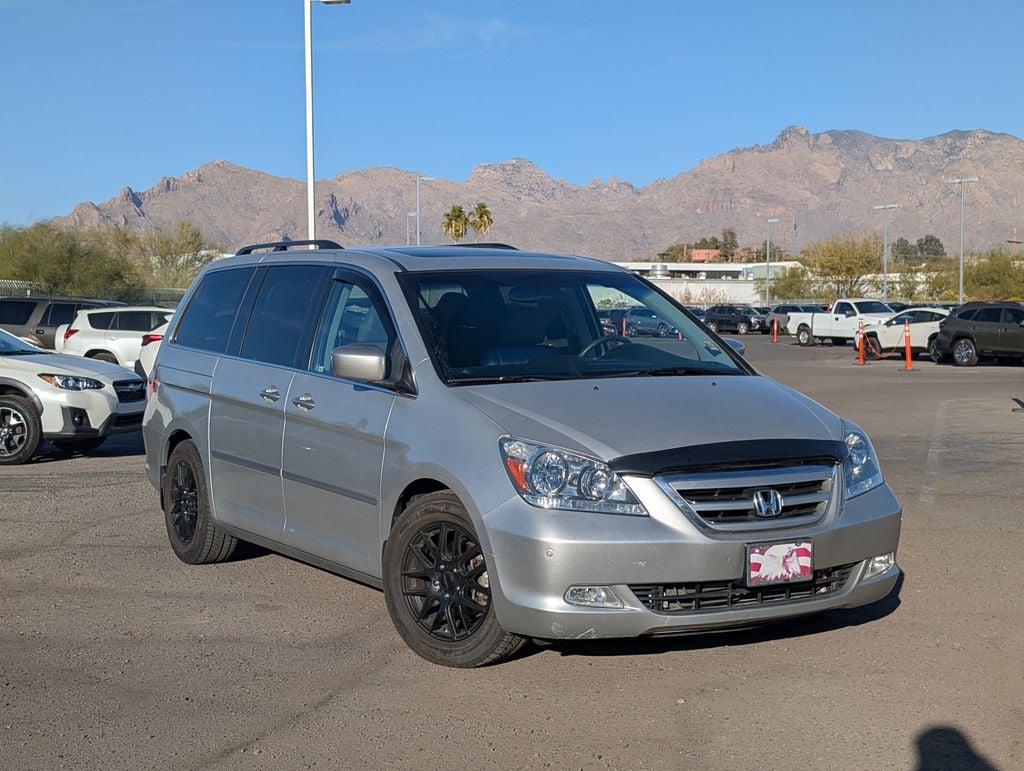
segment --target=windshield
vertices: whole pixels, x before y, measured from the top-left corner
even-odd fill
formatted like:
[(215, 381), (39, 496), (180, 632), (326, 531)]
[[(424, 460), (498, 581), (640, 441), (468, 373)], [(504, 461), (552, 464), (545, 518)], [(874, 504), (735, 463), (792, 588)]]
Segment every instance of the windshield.
[(879, 314), (890, 315), (894, 312), (887, 305), (879, 301), (861, 301), (853, 303), (861, 314)]
[(748, 374), (737, 357), (713, 340), (699, 323), (668, 298), (630, 274), (595, 271), (468, 270), (424, 273), (402, 273), (399, 277), (439, 375), (450, 385), (492, 382), (697, 374), (732, 375)]
[(0, 329), (0, 355), (16, 354), (23, 353), (40, 353), (39, 349), (22, 341), (18, 338), (4, 330)]

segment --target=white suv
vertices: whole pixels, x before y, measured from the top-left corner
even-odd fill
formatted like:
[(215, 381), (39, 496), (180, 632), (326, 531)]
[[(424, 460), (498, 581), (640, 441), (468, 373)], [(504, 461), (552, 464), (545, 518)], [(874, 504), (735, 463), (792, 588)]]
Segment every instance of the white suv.
[(46, 352), (0, 329), (0, 465), (22, 464), (32, 458), (44, 440), (52, 441), (58, 449), (69, 452), (87, 452), (101, 445), (108, 435), (140, 430), (146, 402), (146, 383), (118, 365)]
[(129, 307), (83, 310), (78, 312), (73, 322), (62, 333), (58, 330), (58, 350), (63, 353), (92, 358), (117, 364), (133, 370), (142, 345), (142, 335), (167, 322), (173, 316), (173, 310), (154, 306)]

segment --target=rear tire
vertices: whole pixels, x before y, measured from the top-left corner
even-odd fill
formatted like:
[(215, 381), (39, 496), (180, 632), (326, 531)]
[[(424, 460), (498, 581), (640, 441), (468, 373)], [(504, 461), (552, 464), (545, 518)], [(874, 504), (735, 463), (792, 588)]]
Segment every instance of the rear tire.
[(797, 340), (800, 346), (807, 347), (813, 344), (814, 339), (808, 326), (799, 326), (797, 333)]
[(34, 404), (24, 397), (11, 395), (0, 395), (0, 465), (18, 465), (26, 462), (34, 456), (42, 440), (42, 429), (40, 415)]
[(384, 550), (384, 593), (389, 614), (397, 631), (413, 652), (432, 663), (459, 668), (470, 668), (498, 662), (514, 654), (525, 644), (526, 639), (503, 630), (495, 615), (485, 557), (466, 509), (452, 492), (443, 491), (416, 497), (395, 523)]
[(937, 338), (933, 337), (929, 342), (928, 347), (928, 355), (933, 362), (937, 364), (948, 361), (948, 354), (943, 353), (938, 347)]
[(969, 338), (962, 338), (954, 342), (952, 349), (952, 358), (955, 366), (964, 367), (973, 366), (978, 363), (978, 358), (975, 345)]
[(114, 364), (118, 364), (116, 357), (109, 353), (102, 351), (90, 354), (89, 358)]
[(209, 502), (209, 491), (200, 455), (194, 443), (187, 439), (176, 446), (169, 457), (162, 484), (166, 528), (172, 548), (181, 561), (192, 565), (221, 562), (230, 559), (238, 544), (238, 540), (220, 529), (212, 518)]

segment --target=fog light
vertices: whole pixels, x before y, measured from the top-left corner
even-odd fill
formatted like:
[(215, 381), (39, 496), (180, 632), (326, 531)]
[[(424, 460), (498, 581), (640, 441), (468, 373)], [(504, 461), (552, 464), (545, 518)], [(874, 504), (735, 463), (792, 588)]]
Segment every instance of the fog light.
[(623, 604), (610, 587), (602, 586), (573, 586), (568, 589), (564, 597), (565, 601), (572, 605), (592, 607), (623, 608)]
[(869, 579), (885, 572), (895, 565), (894, 553), (890, 552), (885, 554), (874, 557), (869, 562), (864, 578)]

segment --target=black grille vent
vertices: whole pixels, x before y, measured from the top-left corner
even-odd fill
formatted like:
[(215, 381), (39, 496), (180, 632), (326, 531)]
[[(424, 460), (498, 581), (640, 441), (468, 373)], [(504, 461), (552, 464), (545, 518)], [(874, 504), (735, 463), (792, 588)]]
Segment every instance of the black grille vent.
[(138, 402), (146, 399), (146, 385), (144, 380), (126, 380), (124, 381), (116, 381), (113, 385), (118, 397), (119, 402), (124, 403)]
[(814, 579), (808, 582), (750, 588), (745, 586), (742, 581), (704, 582), (652, 585), (630, 585), (630, 589), (641, 603), (656, 613), (675, 614), (707, 612), (727, 610), (738, 607), (752, 607), (802, 601), (831, 595), (843, 588), (857, 563), (814, 571)]

